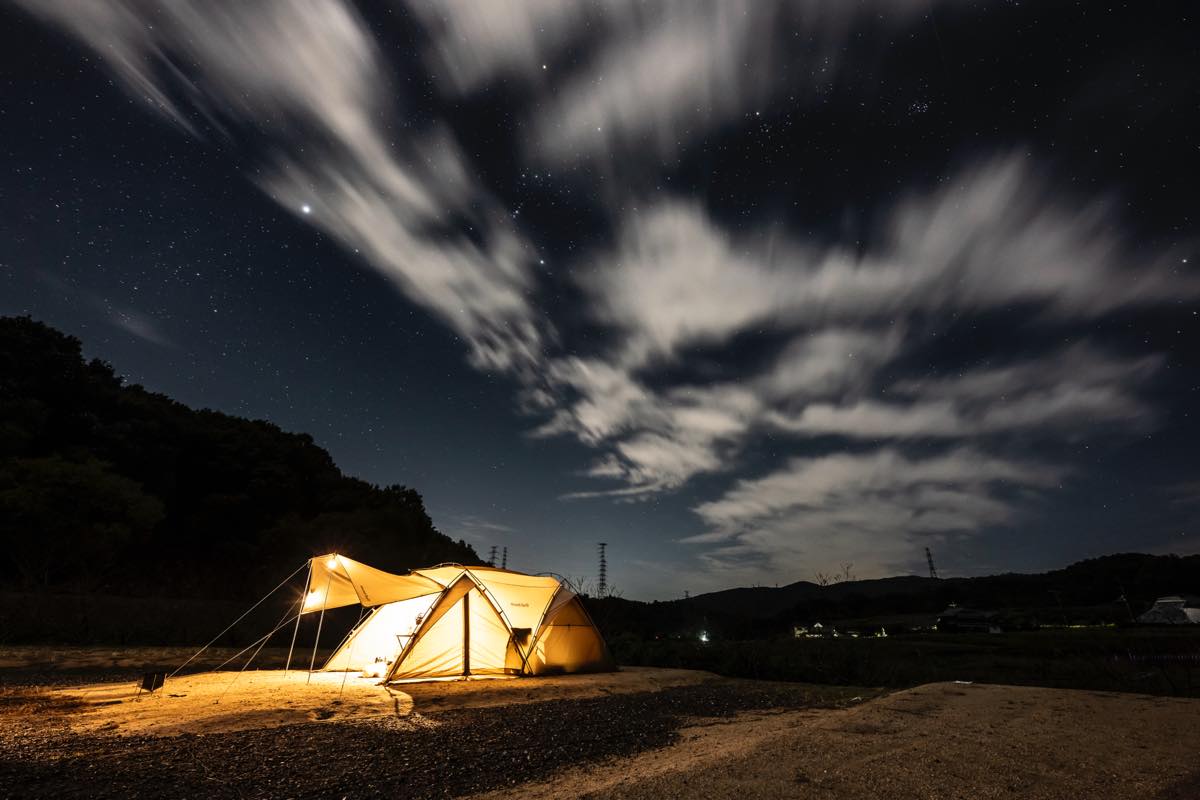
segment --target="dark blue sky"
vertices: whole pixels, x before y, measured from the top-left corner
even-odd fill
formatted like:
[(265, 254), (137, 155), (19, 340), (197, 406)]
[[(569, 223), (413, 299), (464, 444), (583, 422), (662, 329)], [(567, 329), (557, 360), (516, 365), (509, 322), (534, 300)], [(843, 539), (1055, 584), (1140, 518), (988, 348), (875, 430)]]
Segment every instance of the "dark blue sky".
[(929, 545), (944, 575), (1047, 568), (1110, 551), (1196, 552), (1200, 299), (1194, 180), (1200, 173), (1200, 55), (1190, 3), (1120, 5), (866, 0), (860, 3), (584, 2), (487, 4), (425, 0), (359, 7), (340, 0), (259, 3), (21, 0), (0, 7), (0, 155), (0, 313), (29, 314), (74, 334), (131, 380), (184, 401), (311, 432), (349, 474), (418, 488), (441, 529), (478, 547), (509, 546), (511, 567), (593, 577), (595, 541), (609, 541), (611, 583), (630, 597), (667, 598), (737, 584), (789, 582), (850, 564), (861, 578), (921, 569)]

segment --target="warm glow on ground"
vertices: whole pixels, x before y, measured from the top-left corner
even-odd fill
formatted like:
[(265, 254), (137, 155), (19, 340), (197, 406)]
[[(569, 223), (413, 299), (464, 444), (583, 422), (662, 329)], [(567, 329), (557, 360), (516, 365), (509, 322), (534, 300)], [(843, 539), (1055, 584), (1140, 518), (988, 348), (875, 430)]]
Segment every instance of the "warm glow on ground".
[(439, 680), (383, 688), (376, 679), (343, 673), (308, 673), (294, 670), (285, 676), (282, 670), (247, 671), (238, 677), (232, 672), (202, 673), (168, 679), (163, 690), (139, 696), (133, 682), (94, 684), (53, 690), (64, 698), (84, 702), (84, 708), (72, 716), (71, 725), (75, 731), (168, 736), (184, 733), (209, 733), (266, 728), (316, 721), (398, 721), (404, 724), (423, 724), (421, 714), (454, 709), (513, 704), (655, 690), (714, 679), (709, 673), (687, 670), (628, 668), (615, 673), (495, 680)]

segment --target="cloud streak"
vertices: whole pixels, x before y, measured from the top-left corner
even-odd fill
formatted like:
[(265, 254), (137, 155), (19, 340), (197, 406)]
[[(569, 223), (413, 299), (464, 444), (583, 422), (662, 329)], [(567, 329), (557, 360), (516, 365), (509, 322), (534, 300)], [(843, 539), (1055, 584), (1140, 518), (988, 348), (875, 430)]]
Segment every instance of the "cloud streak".
[[(233, 140), (250, 133), (267, 141), (267, 163), (253, 179), (285, 208), (334, 236), (452, 328), (467, 342), (473, 364), (484, 369), (527, 371), (537, 359), (543, 333), (526, 297), (531, 287), (530, 248), (476, 182), (449, 132), (439, 127), (413, 128), (397, 143), (381, 125), (398, 114), (392, 85), (373, 37), (352, 7), (341, 0), (265, 0), (249, 3), (214, 0), (149, 3), (138, 0), (16, 0), (30, 12), (70, 32), (94, 50), (131, 93), (191, 134), (202, 137), (201, 119)], [(457, 229), (462, 222), (471, 235)]]
[(836, 454), (812, 458), (797, 458), (764, 477), (738, 481), (725, 495), (694, 507), (708, 530), (683, 541), (713, 547), (704, 556), (714, 570), (736, 570), (748, 559), (759, 563), (756, 569), (771, 571), (801, 563), (824, 565), (872, 553), (872, 567), (895, 568), (905, 562), (919, 545), (948, 537), (975, 534), (985, 528), (1009, 524), (1019, 517), (1019, 508), (1008, 498), (1016, 490), (1044, 490), (1057, 485), (1065, 473), (1061, 468), (1000, 458), (964, 446), (930, 457), (911, 457), (891, 448), (860, 454)]
[(434, 40), (426, 59), (446, 92), (466, 95), (498, 81), (517, 79), (540, 88), (551, 99), (530, 113), (530, 126), (535, 132), (526, 155), (530, 160), (565, 164), (602, 159), (673, 159), (705, 133), (767, 104), (784, 88), (812, 98), (838, 81), (845, 67), (847, 50), (867, 34), (877, 34), (880, 42), (913, 24), (929, 7), (928, 0), (877, 0), (836, 4), (821, 0), (772, 0), (736, 5), (716, 0), (663, 0), (650, 4), (632, 0), (524, 0), (495, 4), (456, 0), (416, 0), (410, 4)]
[[(1136, 254), (1122, 239), (1111, 203), (1068, 201), (1032, 172), (1023, 156), (1008, 156), (966, 169), (946, 186), (904, 198), (892, 208), (866, 250), (819, 247), (772, 232), (731, 237), (694, 205), (668, 201), (629, 217), (612, 251), (599, 255), (578, 277), (596, 321), (617, 332), (616, 343), (604, 356), (555, 362), (547, 376), (558, 410), (538, 434), (568, 434), (606, 451), (589, 474), (625, 484), (608, 492), (628, 498), (680, 487), (697, 474), (729, 471), (749, 442), (764, 435), (886, 441), (928, 439), (971, 441), (1023, 432), (1066, 439), (1149, 430), (1157, 415), (1136, 393), (1162, 367), (1162, 357), (1120, 358), (1086, 345), (1031, 353), (1000, 366), (967, 366), (957, 378), (890, 378), (888, 369), (927, 343), (925, 319), (1024, 308), (1027, 324), (1048, 326), (1102, 317), (1118, 309), (1149, 307), (1200, 294), (1200, 283), (1177, 276), (1161, 257)], [(774, 359), (723, 382), (663, 384), (663, 368), (686, 363), (694, 348), (725, 353), (737, 337), (764, 333), (786, 341)]]

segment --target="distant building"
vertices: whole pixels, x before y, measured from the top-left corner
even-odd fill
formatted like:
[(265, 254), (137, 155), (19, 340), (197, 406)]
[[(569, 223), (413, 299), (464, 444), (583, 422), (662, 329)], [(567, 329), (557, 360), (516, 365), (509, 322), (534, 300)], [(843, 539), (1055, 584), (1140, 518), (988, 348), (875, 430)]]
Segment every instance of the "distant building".
[[(825, 626), (818, 622), (809, 627), (805, 626), (793, 626), (793, 636), (798, 639), (807, 638), (823, 638), (827, 635)], [(838, 635), (836, 629), (829, 629), (834, 637)]]
[(1200, 597), (1175, 595), (1160, 597), (1149, 610), (1138, 616), (1136, 621), (1140, 624), (1165, 625), (1190, 624), (1200, 624)]
[(995, 612), (962, 607), (952, 604), (939, 615), (936, 624), (936, 629), (940, 632), (967, 632), (1002, 633), (999, 617)]

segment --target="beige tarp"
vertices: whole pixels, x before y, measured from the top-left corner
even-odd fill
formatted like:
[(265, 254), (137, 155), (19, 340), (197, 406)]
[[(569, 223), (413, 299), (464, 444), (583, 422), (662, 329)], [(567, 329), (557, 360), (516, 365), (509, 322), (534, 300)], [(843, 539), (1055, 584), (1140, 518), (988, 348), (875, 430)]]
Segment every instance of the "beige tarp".
[(313, 559), (304, 611), (311, 612), (358, 603), (375, 609), (348, 637), (324, 666), (328, 670), (368, 670), (392, 680), (464, 676), (490, 676), (612, 670), (612, 662), (602, 638), (576, 596), (555, 577), (529, 575), (488, 567), (441, 566), (394, 576), (339, 555)]
[(445, 585), (429, 577), (416, 573), (404, 576), (384, 572), (340, 555), (331, 555), (312, 559), (308, 586), (303, 611), (308, 612), (357, 604), (370, 607), (441, 592)]

